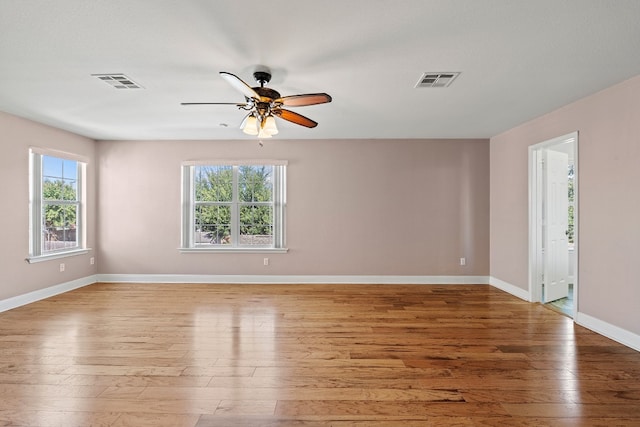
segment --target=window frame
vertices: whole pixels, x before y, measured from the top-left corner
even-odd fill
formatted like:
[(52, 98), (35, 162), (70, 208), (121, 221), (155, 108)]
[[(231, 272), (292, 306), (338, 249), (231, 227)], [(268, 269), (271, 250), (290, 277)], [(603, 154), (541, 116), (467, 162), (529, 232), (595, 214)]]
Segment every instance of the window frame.
[(568, 204), (567, 241), (569, 246), (569, 250), (572, 251), (575, 249), (576, 231), (575, 224), (576, 226), (576, 177), (575, 173), (576, 171), (575, 160), (569, 160), (568, 167), (569, 167), (568, 174), (568, 189), (572, 190), (570, 195), (568, 195)]
[[(212, 160), (210, 161), (193, 161), (183, 162), (181, 172), (182, 183), (181, 240), (180, 252), (185, 253), (219, 252), (250, 253), (284, 253), (288, 251), (285, 242), (286, 181), (286, 171), (288, 162), (281, 160)], [(229, 205), (231, 209), (232, 244), (228, 245), (200, 245), (196, 243), (194, 234), (195, 226), (195, 170), (195, 166), (231, 166), (233, 171), (232, 202), (201, 202), (197, 205), (207, 205), (216, 206)], [(273, 246), (249, 245), (239, 245), (240, 216), (239, 211), (240, 207), (248, 205), (268, 205), (273, 207)], [(273, 166), (273, 202), (243, 202), (239, 200), (238, 177), (238, 169), (243, 166)]]
[[(90, 252), (86, 245), (86, 171), (88, 162), (86, 158), (74, 154), (56, 150), (36, 147), (30, 147), (29, 152), (29, 253), (27, 261), (31, 263), (84, 254)], [(44, 228), (43, 223), (43, 209), (47, 203), (43, 197), (44, 177), (43, 160), (45, 156), (67, 161), (77, 162), (76, 201), (60, 201), (62, 205), (72, 205), (77, 207), (75, 228), (77, 244), (72, 247), (53, 250), (44, 250), (43, 243)]]

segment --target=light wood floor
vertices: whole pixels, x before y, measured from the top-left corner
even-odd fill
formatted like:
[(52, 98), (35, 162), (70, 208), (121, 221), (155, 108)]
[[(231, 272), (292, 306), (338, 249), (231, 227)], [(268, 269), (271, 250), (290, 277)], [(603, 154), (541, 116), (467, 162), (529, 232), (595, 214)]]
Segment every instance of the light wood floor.
[(41, 426), (169, 426), (173, 427), (236, 426), (640, 426), (640, 353), (573, 324), (571, 319), (538, 305), (527, 303), (489, 286), (241, 285), (97, 284), (0, 314), (0, 425)]

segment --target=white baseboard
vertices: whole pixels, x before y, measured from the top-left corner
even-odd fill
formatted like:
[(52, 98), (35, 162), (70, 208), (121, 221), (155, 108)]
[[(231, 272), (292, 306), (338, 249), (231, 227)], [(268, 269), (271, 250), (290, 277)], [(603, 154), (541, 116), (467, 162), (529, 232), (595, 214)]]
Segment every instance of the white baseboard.
[(526, 301), (531, 302), (530, 294), (528, 291), (514, 285), (491, 276), (489, 279), (489, 284), (495, 287), (519, 298)]
[[(578, 311), (574, 320), (578, 324), (587, 328), (599, 334), (609, 338), (635, 350), (640, 351), (640, 336), (634, 333)], [(493, 286), (526, 301), (531, 301), (529, 292), (513, 285), (491, 276), (489, 284)]]
[(89, 285), (97, 282), (96, 275), (93, 275), (71, 281), (24, 294), (9, 298), (4, 300), (0, 300), (0, 312), (2, 312), (25, 305), (60, 294)]
[(634, 333), (583, 313), (578, 312), (574, 320), (578, 324), (597, 333), (620, 343), (635, 350), (640, 351), (640, 335)]
[(202, 283), (225, 284), (287, 284), (291, 283), (308, 284), (489, 284), (489, 278), (485, 276), (388, 276), (336, 275), (326, 275), (322, 276), (308, 275), (188, 275), (156, 274), (101, 274), (97, 276), (97, 282), (117, 283), (121, 282), (132, 283)]

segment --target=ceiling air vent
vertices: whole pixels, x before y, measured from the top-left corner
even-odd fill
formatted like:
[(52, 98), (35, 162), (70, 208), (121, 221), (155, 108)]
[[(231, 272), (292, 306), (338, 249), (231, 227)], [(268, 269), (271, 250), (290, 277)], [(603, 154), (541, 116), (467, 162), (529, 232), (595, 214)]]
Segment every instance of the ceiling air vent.
[(123, 74), (91, 74), (95, 77), (114, 87), (118, 89), (141, 89), (142, 87), (129, 78)]
[(421, 77), (415, 87), (417, 88), (424, 87), (434, 88), (447, 87), (457, 78), (460, 72), (425, 72)]

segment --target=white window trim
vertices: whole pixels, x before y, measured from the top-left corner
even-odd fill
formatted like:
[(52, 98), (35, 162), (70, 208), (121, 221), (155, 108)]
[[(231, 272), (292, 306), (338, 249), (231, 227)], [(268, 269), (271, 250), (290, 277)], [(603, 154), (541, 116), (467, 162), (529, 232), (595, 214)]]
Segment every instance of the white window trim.
[[(286, 246), (286, 230), (285, 223), (286, 201), (286, 171), (287, 161), (279, 160), (254, 160), (220, 160), (198, 161), (186, 161), (182, 163), (181, 205), (181, 246), (177, 249), (181, 253), (283, 253), (289, 252)], [(274, 230), (279, 230), (274, 236), (274, 247), (232, 247), (228, 246), (212, 247), (195, 247), (193, 227), (194, 219), (193, 214), (194, 194), (193, 190), (194, 166), (211, 166), (209, 165), (238, 166), (268, 165), (273, 166), (286, 166), (282, 168), (276, 168), (274, 173), (282, 175), (274, 180)]]
[(82, 249), (75, 248), (63, 252), (63, 251), (47, 253), (46, 255), (30, 256), (26, 258), (27, 262), (31, 264), (45, 261), (58, 259), (70, 257), (79, 255), (83, 255), (88, 253), (92, 250), (90, 248)]
[(181, 247), (177, 249), (181, 253), (189, 254), (190, 253), (287, 253), (289, 248), (273, 248), (263, 247), (255, 248), (239, 247), (235, 248), (231, 247), (211, 248), (185, 248)]
[(225, 160), (191, 160), (182, 162), (182, 166), (213, 166), (211, 165), (220, 166), (259, 166), (263, 165), (282, 166), (287, 166), (289, 162), (285, 160), (263, 159), (253, 159), (249, 160), (241, 159), (233, 159), (231, 160), (227, 159)]
[[(85, 254), (91, 250), (86, 247), (86, 234), (85, 230), (86, 218), (86, 168), (89, 160), (85, 157), (61, 151), (39, 147), (30, 147), (29, 154), (30, 167), (29, 184), (29, 255), (25, 261), (33, 263)], [(76, 227), (78, 246), (72, 248), (42, 253), (42, 246), (42, 159), (44, 155), (78, 162), (78, 181), (77, 185), (78, 203), (78, 210)], [(37, 193), (41, 196), (36, 197)]]

